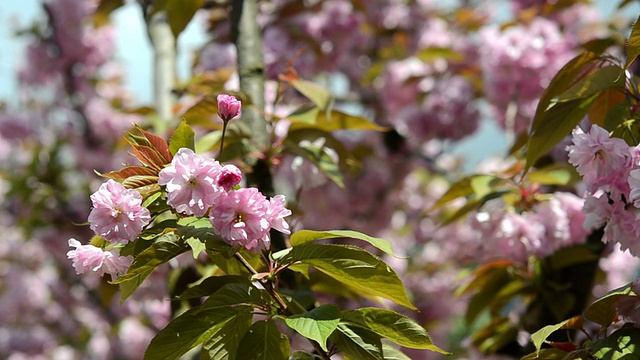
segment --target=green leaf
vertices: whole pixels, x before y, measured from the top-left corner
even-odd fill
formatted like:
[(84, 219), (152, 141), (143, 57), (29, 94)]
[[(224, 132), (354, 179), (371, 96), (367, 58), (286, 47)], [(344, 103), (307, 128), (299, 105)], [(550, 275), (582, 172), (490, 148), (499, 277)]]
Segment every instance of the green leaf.
[(411, 309), (416, 310), (407, 297), (404, 286), (396, 274), (388, 265), (378, 258), (365, 250), (353, 246), (337, 245), (306, 244), (294, 247), (290, 254), (289, 261), (293, 263), (298, 262), (309, 265), (355, 290), (363, 296), (371, 298), (381, 297), (391, 300), (396, 303)]
[(241, 340), (242, 345), (238, 350), (237, 359), (248, 360), (284, 360), (288, 359), (290, 352), (290, 345), (288, 339), (285, 335), (281, 334), (276, 324), (271, 320), (259, 321), (252, 325)]
[(225, 285), (235, 283), (249, 285), (250, 283), (245, 276), (231, 275), (224, 275), (220, 276), (212, 276), (205, 279), (200, 283), (189, 288), (180, 294), (176, 299), (185, 300), (199, 298), (212, 295)]
[(602, 297), (596, 300), (585, 309), (584, 316), (586, 319), (596, 323), (604, 327), (610, 326), (617, 318), (617, 312), (616, 307), (618, 300), (622, 297), (627, 296), (634, 293), (631, 290), (631, 283), (613, 290)]
[(349, 230), (330, 230), (324, 231), (300, 230), (291, 235), (290, 241), (293, 246), (297, 246), (322, 239), (347, 238), (362, 240), (372, 245), (378, 249), (388, 254), (397, 258), (401, 258), (393, 253), (390, 241), (383, 239), (369, 236), (360, 232)]
[(533, 130), (528, 142), (526, 160), (526, 169), (532, 167), (539, 158), (548, 152), (570, 133), (580, 122), (587, 114), (591, 106), (597, 98), (597, 94), (587, 98), (582, 98), (565, 102), (558, 103), (542, 114), (539, 126)]
[(531, 129), (534, 133), (542, 123), (545, 113), (549, 107), (552, 99), (560, 95), (573, 85), (575, 81), (579, 76), (584, 74), (586, 70), (594, 66), (600, 58), (596, 53), (586, 52), (577, 56), (564, 66), (554, 77), (544, 92), (538, 104)]
[[(243, 311), (237, 313), (237, 315), (216, 326), (216, 330), (202, 345), (201, 355), (200, 360), (235, 360), (241, 340), (252, 324), (253, 315), (251, 311)], [(240, 307), (240, 309), (245, 309), (249, 307)]]
[(401, 351), (388, 344), (383, 342), (382, 344), (383, 356), (384, 360), (411, 360), (411, 358), (409, 357)]
[(177, 360), (183, 355), (193, 348), (199, 345), (219, 332), (221, 328), (231, 320), (237, 316), (244, 317), (244, 314), (251, 314), (253, 308), (249, 306), (237, 306), (233, 307), (228, 305), (205, 311), (197, 311), (198, 308), (190, 309), (172, 321), (153, 338), (144, 355), (144, 360)]
[(285, 323), (291, 328), (306, 338), (314, 340), (319, 343), (323, 350), (328, 351), (326, 344), (329, 337), (337, 327), (340, 321), (340, 310), (332, 304), (324, 304), (305, 313), (284, 318)]
[(173, 233), (168, 233), (159, 237), (151, 246), (140, 253), (135, 259), (125, 275), (112, 282), (120, 285), (121, 295), (121, 303), (125, 301), (157, 267), (186, 251), (188, 249), (181, 240)]
[(445, 48), (431, 47), (422, 50), (417, 53), (416, 57), (424, 62), (432, 62), (436, 60), (442, 59), (455, 61), (459, 61), (464, 59), (464, 55), (450, 48)]
[(625, 86), (625, 76), (624, 71), (621, 67), (612, 65), (600, 68), (590, 74), (557, 97), (552, 100), (558, 102), (565, 102), (573, 100), (587, 98), (600, 93), (606, 90), (616, 88), (621, 88)]
[(173, 35), (176, 39), (189, 23), (198, 9), (202, 8), (204, 4), (204, 0), (158, 0), (153, 5), (152, 14), (161, 11), (166, 11), (170, 28), (171, 28)]
[(93, 14), (93, 26), (98, 27), (108, 24), (110, 15), (113, 11), (123, 6), (124, 4), (124, 0), (101, 0), (97, 8)]
[(354, 360), (384, 360), (383, 355), (382, 344), (379, 336), (372, 331), (359, 327), (340, 323), (337, 329), (330, 337), (330, 341), (335, 344), (339, 349), (345, 353), (345, 360), (353, 359)]
[(192, 237), (187, 239), (186, 238), (186, 242), (192, 250), (194, 260), (198, 258), (201, 252), (203, 252), (206, 248), (206, 247), (204, 243), (198, 239)]
[(321, 86), (315, 83), (306, 80), (300, 79), (296, 79), (289, 82), (293, 87), (310, 100), (320, 109), (325, 112), (330, 110), (333, 103), (333, 99), (330, 94), (328, 90)]
[[(177, 232), (179, 236), (187, 241), (187, 243), (194, 242), (194, 244), (189, 244), (194, 251), (202, 249), (212, 249), (217, 251), (228, 257), (230, 257), (234, 251), (231, 246), (224, 242), (221, 237), (217, 234), (208, 218), (201, 218), (191, 216), (193, 217), (181, 218), (178, 222)], [(199, 242), (203, 245), (198, 245), (196, 242)]]
[(570, 322), (573, 319), (568, 319), (554, 325), (549, 325), (542, 328), (531, 335), (531, 339), (538, 353), (541, 349), (542, 345), (551, 334), (560, 329), (566, 324)]
[(180, 148), (187, 148), (195, 151), (195, 133), (187, 123), (186, 121), (182, 121), (171, 137), (169, 144), (169, 148), (172, 155), (176, 154)]
[(591, 348), (594, 358), (602, 360), (636, 360), (640, 359), (640, 329), (630, 326), (624, 326), (624, 327), (616, 331), (604, 339), (596, 341), (592, 344)]
[(554, 163), (543, 168), (531, 171), (527, 175), (530, 181), (544, 185), (567, 185), (580, 179), (574, 167), (566, 163)]
[(388, 131), (388, 128), (380, 126), (363, 117), (349, 114), (336, 110), (332, 110), (328, 115), (316, 108), (300, 114), (290, 116), (289, 119), (293, 120), (289, 130), (296, 130), (308, 128), (313, 128), (329, 132), (338, 130), (381, 131)]
[(461, 197), (468, 197), (473, 195), (477, 197), (484, 197), (504, 184), (505, 180), (493, 175), (479, 174), (475, 174), (463, 178), (452, 184), (445, 194), (440, 197), (432, 207), (432, 209), (438, 208), (452, 201)]
[(413, 320), (394, 311), (370, 307), (353, 310), (344, 311), (341, 317), (343, 322), (363, 327), (401, 346), (414, 349), (423, 349), (438, 352), (445, 355), (450, 354), (434, 345), (427, 331)]
[(640, 16), (634, 24), (631, 33), (627, 42), (627, 47), (626, 51), (627, 59), (625, 65), (626, 70), (633, 63), (640, 54), (640, 20)]
[(545, 348), (527, 355), (520, 360), (564, 360), (567, 355), (567, 352), (554, 348)]

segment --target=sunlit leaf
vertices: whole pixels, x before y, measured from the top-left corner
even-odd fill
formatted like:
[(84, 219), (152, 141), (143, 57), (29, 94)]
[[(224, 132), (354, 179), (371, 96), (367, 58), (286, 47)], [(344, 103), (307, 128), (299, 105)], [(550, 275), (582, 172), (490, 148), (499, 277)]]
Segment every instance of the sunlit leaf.
[(302, 79), (295, 79), (289, 82), (293, 87), (310, 100), (320, 109), (325, 112), (330, 110), (333, 103), (333, 99), (330, 94), (328, 90), (321, 86), (315, 83)]
[(391, 268), (381, 260), (368, 252), (358, 247), (342, 245), (329, 245), (305, 244), (293, 248), (288, 259), (291, 262), (298, 262), (309, 265), (343, 283), (347, 286), (359, 292), (362, 296), (375, 298), (380, 297), (391, 300), (398, 304), (414, 310), (416, 309), (408, 299), (402, 282)]
[(566, 324), (573, 319), (568, 319), (554, 325), (549, 325), (542, 328), (531, 335), (531, 339), (538, 353), (541, 349), (542, 345), (551, 334), (560, 329), (564, 327), (565, 323)]
[(596, 70), (572, 86), (567, 90), (552, 100), (558, 102), (565, 102), (578, 99), (587, 98), (597, 94), (599, 94), (606, 90), (623, 88), (625, 84), (625, 79), (624, 69), (613, 65), (600, 68)]
[(633, 360), (638, 359), (638, 355), (640, 352), (640, 329), (630, 326), (625, 326), (603, 339), (596, 341), (592, 344), (591, 350), (595, 359), (610, 360)]
[(540, 123), (530, 136), (527, 146), (526, 165), (527, 169), (533, 166), (538, 159), (547, 153), (571, 132), (587, 114), (596, 99), (598, 94), (589, 97), (558, 103), (545, 112), (540, 118)]
[(285, 323), (291, 328), (306, 338), (314, 340), (319, 343), (322, 348), (327, 352), (327, 340), (337, 327), (340, 321), (340, 311), (336, 306), (329, 304), (324, 304), (305, 313), (284, 318)]
[(627, 57), (625, 65), (625, 68), (629, 68), (630, 66), (636, 59), (640, 54), (640, 21), (636, 20), (632, 29), (631, 33), (627, 42), (626, 53)]
[(543, 168), (530, 171), (527, 175), (530, 181), (543, 185), (567, 185), (575, 181), (579, 181), (579, 177), (574, 167), (566, 163), (555, 163)]
[(328, 230), (324, 231), (300, 230), (291, 235), (290, 241), (293, 247), (322, 239), (345, 238), (358, 239), (366, 242), (392, 256), (399, 257), (393, 253), (390, 241), (380, 238), (372, 237), (356, 231), (348, 230)]
[(585, 52), (577, 56), (564, 66), (554, 77), (544, 92), (538, 104), (531, 128), (533, 132), (540, 126), (543, 120), (544, 114), (547, 110), (552, 99), (560, 95), (572, 86), (577, 80), (582, 75), (590, 69), (594, 67), (599, 58), (597, 54), (589, 52)]
[(584, 313), (585, 318), (602, 326), (607, 327), (615, 321), (617, 317), (617, 303), (620, 298), (627, 296), (632, 293), (631, 288), (631, 284), (628, 284), (617, 289), (612, 290), (602, 297), (596, 300), (590, 305), (586, 309)]
[(187, 123), (186, 121), (182, 121), (171, 137), (169, 144), (169, 147), (171, 154), (175, 155), (180, 148), (187, 148), (195, 151), (195, 133)]
[(342, 314), (342, 321), (348, 323), (362, 327), (372, 331), (380, 336), (406, 348), (430, 350), (444, 354), (450, 354), (434, 345), (429, 335), (425, 329), (413, 320), (396, 312), (389, 310), (370, 307), (353, 310), (345, 311)]
[(379, 336), (373, 332), (357, 326), (350, 326), (347, 324), (339, 324), (337, 330), (330, 337), (330, 341), (337, 345), (338, 349), (345, 353), (345, 359), (358, 360), (384, 360), (383, 356), (382, 343)]

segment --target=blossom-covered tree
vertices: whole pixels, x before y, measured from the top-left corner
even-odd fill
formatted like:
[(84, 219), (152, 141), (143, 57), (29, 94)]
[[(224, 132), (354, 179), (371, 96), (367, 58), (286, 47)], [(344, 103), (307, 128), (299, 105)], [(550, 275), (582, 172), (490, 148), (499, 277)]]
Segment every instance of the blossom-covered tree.
[[(445, 7), (430, 1), (156, 0), (128, 4), (140, 8), (154, 52), (154, 104), (138, 104), (121, 83), (125, 74), (113, 57), (115, 28), (108, 17), (127, 2), (120, 0), (42, 0), (45, 21), (19, 33), (30, 40), (17, 76), (21, 86), (17, 104), (4, 106), (0, 115), (0, 219), (7, 237), (0, 244), (0, 357), (12, 359), (154, 359), (199, 357), (203, 359), (432, 359), (452, 352), (456, 358), (543, 358), (606, 359), (632, 356), (638, 336), (639, 178), (636, 59), (640, 53), (640, 26), (624, 18), (599, 19), (597, 4), (586, 1), (461, 2)], [(506, 136), (509, 154), (482, 162), (473, 173), (450, 149), (492, 121)], [(178, 79), (175, 70), (175, 46), (189, 22), (204, 22), (211, 40), (196, 53), (190, 79)]]

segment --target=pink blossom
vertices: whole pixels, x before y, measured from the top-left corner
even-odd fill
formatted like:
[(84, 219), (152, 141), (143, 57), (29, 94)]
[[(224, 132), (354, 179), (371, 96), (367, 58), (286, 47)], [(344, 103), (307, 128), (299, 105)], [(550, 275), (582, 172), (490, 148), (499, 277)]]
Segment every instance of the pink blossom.
[(210, 220), (212, 224), (226, 242), (231, 245), (240, 245), (253, 252), (269, 249), (270, 243), (270, 237), (269, 232), (272, 227), (282, 232), (288, 233), (288, 226), (282, 218), (289, 215), (290, 211), (284, 208), (284, 196), (277, 196), (271, 202), (255, 188), (245, 188), (222, 193), (210, 211)]
[(479, 61), (484, 77), (484, 90), (500, 125), (504, 128), (519, 133), (527, 130), (534, 115), (541, 95), (553, 77), (573, 56), (573, 40), (562, 32), (556, 23), (540, 17), (536, 17), (526, 24), (502, 28), (497, 24), (488, 25), (480, 30)]
[(242, 174), (239, 168), (232, 164), (228, 164), (223, 166), (220, 171), (216, 179), (216, 184), (228, 192), (232, 187), (239, 185), (242, 180)]
[(574, 129), (572, 138), (573, 144), (567, 147), (569, 155), (569, 162), (576, 167), (579, 174), (582, 175), (587, 186), (588, 191), (593, 192), (597, 190), (599, 185), (618, 184), (624, 188), (621, 189), (617, 186), (606, 190), (618, 190), (618, 193), (624, 193), (629, 184), (622, 184), (622, 182), (626, 183), (626, 178), (619, 173), (624, 170), (630, 157), (629, 148), (625, 141), (619, 138), (611, 138), (606, 130), (593, 124), (588, 134), (585, 133), (578, 127)]
[(631, 190), (630, 191), (629, 201), (633, 203), (636, 208), (640, 208), (640, 169), (636, 169), (629, 172), (628, 182)]
[(288, 234), (290, 233), (288, 223), (283, 219), (292, 214), (291, 210), (285, 208), (286, 201), (284, 195), (277, 195), (269, 200), (269, 206), (267, 210), (266, 214), (270, 221), (271, 227), (283, 233)]
[(220, 94), (217, 96), (218, 108), (218, 116), (225, 122), (237, 117), (241, 109), (241, 101), (237, 100), (234, 96), (226, 94)]
[(597, 229), (604, 225), (608, 221), (611, 216), (612, 211), (612, 207), (607, 196), (601, 193), (597, 196), (590, 196), (586, 198), (582, 212), (587, 215), (584, 222), (584, 228), (589, 231)]
[(512, 213), (506, 213), (502, 218), (498, 226), (494, 241), (496, 246), (496, 252), (511, 259), (525, 263), (530, 255), (543, 255), (544, 251), (541, 252), (544, 242), (543, 238), (545, 230), (544, 225), (539, 222), (535, 213), (530, 213), (518, 214)]
[(204, 216), (215, 200), (224, 190), (215, 183), (220, 173), (222, 167), (217, 161), (203, 157), (194, 153), (191, 149), (181, 147), (175, 155), (170, 165), (159, 172), (159, 185), (166, 185), (166, 189), (168, 194), (168, 199), (167, 203), (180, 213), (185, 213), (189, 215)]
[(127, 189), (121, 184), (110, 178), (107, 182), (102, 184), (97, 192), (91, 195), (93, 206), (88, 218), (92, 230), (106, 239), (111, 242), (127, 243), (136, 239), (143, 229), (150, 221), (150, 214), (148, 209), (142, 206), (142, 196), (135, 190), (131, 189)]
[(105, 251), (93, 245), (82, 245), (77, 239), (72, 238), (68, 240), (69, 246), (76, 248), (67, 252), (67, 258), (72, 260), (74, 268), (77, 274), (82, 274), (89, 271), (97, 272), (100, 277), (107, 273), (114, 279), (123, 274), (127, 271), (132, 262), (132, 256), (120, 256), (117, 251)]
[(620, 244), (621, 250), (629, 250), (630, 253), (635, 256), (640, 256), (640, 244), (637, 240), (640, 235), (640, 224), (634, 212), (627, 209), (625, 203), (621, 201), (613, 202), (611, 216), (604, 230), (604, 234), (602, 240), (606, 243), (611, 242)]

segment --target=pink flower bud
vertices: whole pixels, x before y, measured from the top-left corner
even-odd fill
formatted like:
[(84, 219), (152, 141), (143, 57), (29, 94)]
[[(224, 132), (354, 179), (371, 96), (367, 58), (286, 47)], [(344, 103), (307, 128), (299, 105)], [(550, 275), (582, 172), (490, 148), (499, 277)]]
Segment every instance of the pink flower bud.
[(242, 174), (239, 168), (234, 165), (229, 164), (223, 166), (216, 180), (218, 186), (223, 188), (228, 191), (235, 186), (239, 184), (242, 180)]
[(226, 122), (236, 117), (239, 113), (241, 109), (241, 101), (237, 100), (234, 96), (226, 94), (220, 94), (217, 96), (218, 108), (218, 116), (225, 122)]

